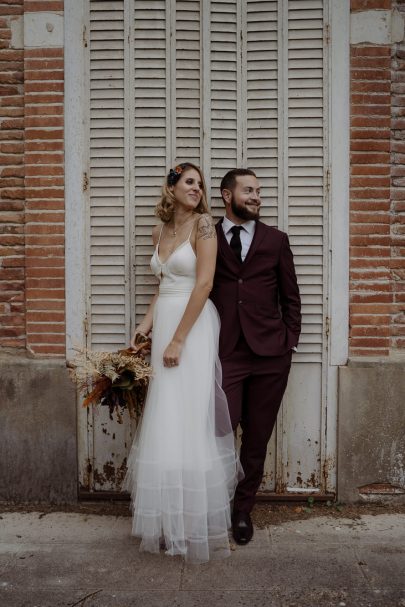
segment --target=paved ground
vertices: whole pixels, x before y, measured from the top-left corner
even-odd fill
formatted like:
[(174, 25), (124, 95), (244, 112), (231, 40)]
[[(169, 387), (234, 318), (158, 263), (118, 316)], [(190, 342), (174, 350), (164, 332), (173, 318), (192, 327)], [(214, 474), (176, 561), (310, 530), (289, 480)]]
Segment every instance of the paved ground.
[(130, 537), (131, 520), (127, 517), (62, 512), (40, 513), (2, 512), (0, 516), (0, 607), (198, 607), (262, 607), (367, 607), (405, 607), (405, 514), (362, 515), (359, 519), (321, 517), (286, 522), (256, 530), (254, 540), (246, 547), (235, 547), (229, 559), (197, 566), (185, 566), (181, 558), (150, 555), (138, 552), (138, 541)]

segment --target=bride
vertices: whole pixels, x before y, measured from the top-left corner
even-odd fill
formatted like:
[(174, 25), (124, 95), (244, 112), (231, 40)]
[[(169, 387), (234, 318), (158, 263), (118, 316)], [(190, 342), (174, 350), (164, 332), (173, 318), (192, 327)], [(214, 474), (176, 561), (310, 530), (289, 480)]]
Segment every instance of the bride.
[(151, 359), (154, 375), (150, 383), (143, 416), (128, 458), (128, 468), (123, 487), (131, 493), (133, 515), (132, 534), (141, 538), (140, 550), (158, 552), (162, 544), (169, 555), (183, 555), (188, 562), (198, 563), (229, 555), (230, 504), (240, 472), (226, 400), (221, 387), (221, 370), (217, 352), (219, 333), (219, 320), (215, 307), (208, 298), (212, 285), (217, 251), (216, 232), (208, 209), (204, 179), (200, 169), (191, 163), (183, 163), (170, 170), (163, 187), (162, 197), (156, 211), (162, 223), (153, 230), (152, 236), (155, 249), (151, 261), (151, 269), (161, 283), (144, 318), (137, 328), (131, 342), (133, 348), (138, 333), (148, 335), (153, 328)]

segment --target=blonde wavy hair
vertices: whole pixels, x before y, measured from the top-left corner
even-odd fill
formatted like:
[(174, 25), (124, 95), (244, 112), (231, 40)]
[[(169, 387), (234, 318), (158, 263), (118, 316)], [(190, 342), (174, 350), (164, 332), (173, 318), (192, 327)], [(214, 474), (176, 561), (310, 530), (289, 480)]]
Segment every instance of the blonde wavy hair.
[[(195, 169), (200, 175), (202, 186), (202, 195), (201, 200), (194, 212), (201, 214), (210, 213), (207, 201), (206, 186), (203, 174), (199, 167), (190, 162), (186, 162), (176, 166), (166, 177), (165, 181), (162, 187), (162, 195), (160, 200), (155, 209), (155, 214), (160, 218), (162, 222), (167, 223), (173, 218), (175, 207), (175, 197), (170, 188), (174, 186), (183, 176), (190, 169)], [(179, 177), (173, 185), (169, 184), (169, 175), (174, 173), (178, 173)]]

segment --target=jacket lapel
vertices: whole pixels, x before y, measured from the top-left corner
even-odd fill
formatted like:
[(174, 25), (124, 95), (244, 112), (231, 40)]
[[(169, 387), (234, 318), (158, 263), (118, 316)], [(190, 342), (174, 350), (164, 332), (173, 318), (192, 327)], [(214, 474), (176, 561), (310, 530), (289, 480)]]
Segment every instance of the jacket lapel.
[(256, 221), (255, 232), (249, 249), (246, 257), (243, 263), (244, 266), (250, 261), (258, 247), (262, 241), (266, 234), (266, 231), (263, 224), (259, 221)]

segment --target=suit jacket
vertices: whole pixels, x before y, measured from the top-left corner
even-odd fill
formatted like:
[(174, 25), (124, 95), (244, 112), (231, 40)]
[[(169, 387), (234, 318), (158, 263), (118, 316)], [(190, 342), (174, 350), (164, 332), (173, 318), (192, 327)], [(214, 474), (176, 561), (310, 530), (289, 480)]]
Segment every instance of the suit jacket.
[(250, 248), (244, 262), (239, 262), (224, 236), (221, 220), (216, 226), (218, 241), (217, 263), (213, 287), (210, 296), (220, 315), (221, 325), (219, 352), (221, 359), (231, 354), (242, 332), (249, 346), (259, 356), (281, 356), (297, 345), (301, 328), (301, 313), (300, 297), (292, 254), (287, 234), (277, 229), (258, 221)]

